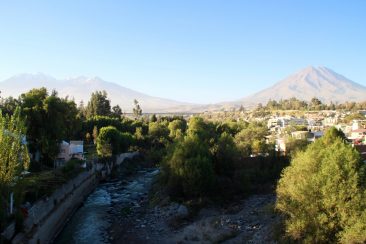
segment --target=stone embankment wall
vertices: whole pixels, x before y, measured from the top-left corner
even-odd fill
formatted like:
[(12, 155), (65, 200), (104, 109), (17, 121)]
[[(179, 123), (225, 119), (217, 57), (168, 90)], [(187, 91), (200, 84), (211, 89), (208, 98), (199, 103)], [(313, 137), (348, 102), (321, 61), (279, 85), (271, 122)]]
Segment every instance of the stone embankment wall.
[(73, 179), (69, 181), (56, 191), (49, 197), (38, 201), (29, 209), (27, 217), (24, 222), (24, 231), (17, 234), (13, 239), (12, 237), (14, 234), (15, 224), (13, 223), (5, 229), (2, 235), (8, 240), (12, 239), (12, 243), (50, 243), (56, 235), (60, 232), (67, 221), (80, 206), (88, 195), (94, 190), (98, 183), (100, 177), (97, 176), (105, 177), (110, 174), (111, 171), (114, 166), (122, 164), (126, 158), (132, 158), (139, 153), (133, 152), (135, 153), (125, 153), (117, 156), (115, 162), (104, 164), (95, 163), (89, 171), (83, 172)]

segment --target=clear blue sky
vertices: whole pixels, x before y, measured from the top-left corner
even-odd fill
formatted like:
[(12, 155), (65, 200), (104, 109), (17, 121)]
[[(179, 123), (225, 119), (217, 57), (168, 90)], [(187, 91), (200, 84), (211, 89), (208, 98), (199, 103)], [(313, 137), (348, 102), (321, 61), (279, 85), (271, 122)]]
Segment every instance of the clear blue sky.
[(151, 95), (199, 103), (205, 103), (232, 100), (243, 97), (268, 86), (294, 72), (309, 65), (321, 65), (326, 66), (356, 82), (366, 85), (366, 1), (360, 0), (337, 1), (333, 0), (286, 0), (260, 1), (208, 0), (155, 1), (147, 0), (116, 1), (100, 0), (76, 1), (36, 1), (0, 0), (0, 81), (16, 74), (28, 72), (41, 72), (60, 78), (82, 75), (96, 76)]

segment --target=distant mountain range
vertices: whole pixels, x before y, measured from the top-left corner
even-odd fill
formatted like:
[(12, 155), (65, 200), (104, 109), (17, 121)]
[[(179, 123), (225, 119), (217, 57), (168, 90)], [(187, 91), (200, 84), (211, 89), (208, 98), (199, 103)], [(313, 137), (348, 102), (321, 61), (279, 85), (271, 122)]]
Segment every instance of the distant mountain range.
[(86, 104), (90, 97), (91, 93), (97, 90), (106, 90), (113, 104), (119, 104), (125, 112), (131, 112), (134, 98), (139, 101), (144, 112), (200, 112), (208, 110), (217, 110), (223, 108), (237, 107), (241, 105), (248, 106), (253, 106), (259, 103), (266, 104), (270, 99), (274, 100), (287, 99), (293, 97), (308, 101), (315, 96), (326, 103), (333, 102), (358, 101), (362, 101), (366, 100), (366, 87), (354, 82), (339, 74), (325, 67), (319, 67), (317, 68), (310, 66), (274, 84), (273, 86), (256, 93), (252, 95), (236, 101), (207, 105), (200, 105), (182, 102), (151, 96), (126, 88), (115, 83), (105, 81), (98, 77), (90, 78), (82, 76), (74, 78), (60, 80), (41, 73), (35, 74), (23, 74), (12, 77), (0, 83), (1, 96), (12, 96), (16, 97), (23, 93), (28, 91), (33, 88), (46, 87), (50, 92), (53, 88), (58, 91), (59, 95), (63, 97), (68, 96), (78, 102), (82, 100)]
[(33, 88), (46, 87), (51, 92), (54, 88), (62, 98), (67, 96), (74, 100), (78, 103), (82, 100), (86, 106), (90, 98), (92, 92), (99, 90), (105, 90), (113, 105), (118, 104), (122, 108), (124, 112), (131, 112), (132, 110), (134, 98), (138, 100), (144, 112), (180, 112), (192, 110), (197, 105), (151, 96), (126, 88), (115, 83), (105, 81), (98, 77), (91, 78), (82, 76), (74, 78), (59, 80), (53, 77), (40, 73), (36, 74), (21, 74), (10, 78), (0, 83), (0, 89), (2, 97), (9, 96), (17, 97), (21, 94), (28, 91)]

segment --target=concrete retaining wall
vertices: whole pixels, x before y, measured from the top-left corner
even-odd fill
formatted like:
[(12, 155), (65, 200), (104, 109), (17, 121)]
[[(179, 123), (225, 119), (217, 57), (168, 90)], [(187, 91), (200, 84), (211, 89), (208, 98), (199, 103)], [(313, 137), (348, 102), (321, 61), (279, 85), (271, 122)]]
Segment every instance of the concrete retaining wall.
[[(13, 243), (50, 243), (56, 235), (60, 232), (67, 221), (82, 203), (85, 199), (96, 187), (99, 181), (98, 175), (108, 175), (113, 167), (115, 165), (119, 165), (127, 158), (132, 158), (139, 153), (125, 153), (117, 156), (116, 161), (110, 164), (104, 165), (96, 163), (91, 170), (82, 173), (62, 186), (62, 187), (54, 192), (50, 197), (36, 202), (28, 212), (28, 216), (24, 222), (24, 233), (18, 233), (12, 240)], [(14, 222), (3, 232), (3, 236), (10, 239), (14, 232)]]

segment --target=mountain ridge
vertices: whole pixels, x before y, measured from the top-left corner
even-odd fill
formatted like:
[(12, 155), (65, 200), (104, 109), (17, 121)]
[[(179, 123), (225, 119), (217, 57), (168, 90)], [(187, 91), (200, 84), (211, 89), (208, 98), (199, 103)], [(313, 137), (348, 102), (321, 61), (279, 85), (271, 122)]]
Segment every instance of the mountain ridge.
[(137, 99), (145, 112), (175, 112), (190, 111), (196, 104), (189, 103), (151, 96), (125, 87), (115, 83), (104, 80), (98, 77), (89, 77), (83, 76), (71, 77), (64, 79), (57, 79), (51, 76), (40, 73), (32, 74), (28, 73), (24, 73), (9, 78), (2, 82), (0, 82), (0, 90), (3, 96), (12, 96), (16, 97), (23, 93), (28, 91), (33, 88), (46, 87), (50, 91), (54, 89), (57, 91), (60, 96), (65, 97), (67, 96), (75, 100), (77, 103), (81, 101), (87, 102), (90, 98), (92, 92), (99, 90), (106, 90), (108, 97), (111, 101), (112, 105), (119, 104), (125, 112), (131, 112), (133, 107), (133, 100)]
[(80, 76), (63, 79), (57, 79), (49, 75), (42, 73), (31, 74), (25, 73), (14, 76), (0, 83), (0, 90), (3, 96), (18, 96), (22, 93), (26, 92), (33, 88), (45, 87), (50, 91), (54, 89), (60, 94), (60, 96), (73, 98), (77, 102), (84, 101), (85, 103), (89, 100), (91, 93), (97, 90), (106, 90), (111, 101), (112, 105), (119, 104), (125, 112), (132, 112), (133, 100), (137, 99), (142, 107), (144, 112), (154, 113), (175, 112), (199, 112), (226, 109), (243, 105), (247, 107), (251, 107), (260, 103), (264, 104), (271, 100), (287, 99), (294, 97), (302, 100), (309, 101), (314, 97), (319, 98), (323, 103), (353, 101), (362, 101), (366, 100), (366, 87), (362, 85), (350, 80), (344, 76), (339, 74), (328, 68), (323, 66), (315, 67), (311, 65), (301, 70), (290, 75), (267, 88), (238, 100), (218, 103), (214, 104), (197, 104), (156, 97), (136, 91), (112, 82), (106, 81), (97, 76), (93, 77)]

